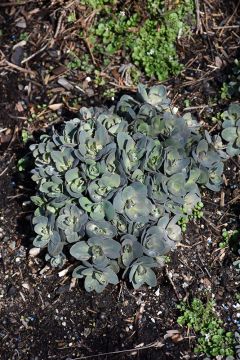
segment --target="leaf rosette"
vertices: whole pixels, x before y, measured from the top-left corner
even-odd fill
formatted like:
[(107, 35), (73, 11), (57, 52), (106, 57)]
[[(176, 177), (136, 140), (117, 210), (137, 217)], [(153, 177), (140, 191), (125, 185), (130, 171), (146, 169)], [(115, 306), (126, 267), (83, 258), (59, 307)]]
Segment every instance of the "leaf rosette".
[(60, 125), (57, 130), (53, 128), (52, 133), (41, 135), (39, 143), (30, 146), (35, 162), (35, 167), (32, 171), (32, 178), (37, 186), (37, 193), (31, 199), (37, 207), (32, 222), (36, 236), (33, 242), (34, 246), (46, 249), (45, 259), (54, 267), (62, 267), (71, 260), (79, 262), (72, 275), (83, 280), (86, 291), (102, 292), (108, 284), (117, 284), (121, 276), (129, 280), (136, 289), (145, 284), (152, 287), (156, 285), (156, 276), (153, 269), (164, 266), (164, 257), (181, 241), (183, 227), (195, 213), (202, 213), (200, 186), (215, 191), (220, 191), (225, 160), (232, 156), (240, 153), (240, 104), (232, 104), (222, 115), (222, 132), (212, 134), (201, 130), (200, 124), (189, 113), (181, 117), (176, 109), (172, 109), (165, 86), (155, 86), (149, 89), (140, 84), (136, 96), (123, 95), (116, 105), (108, 109), (104, 107), (81, 108), (77, 117)]

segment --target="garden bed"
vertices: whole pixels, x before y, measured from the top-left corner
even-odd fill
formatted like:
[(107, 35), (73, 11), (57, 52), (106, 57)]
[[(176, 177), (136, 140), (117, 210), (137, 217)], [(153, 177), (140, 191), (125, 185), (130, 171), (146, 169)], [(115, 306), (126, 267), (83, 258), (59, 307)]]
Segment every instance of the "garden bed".
[[(78, 358), (121, 359), (193, 359), (199, 357), (192, 352), (196, 344), (195, 334), (177, 325), (177, 319), (180, 314), (176, 306), (182, 300), (192, 300), (195, 296), (206, 300), (215, 298), (219, 315), (224, 321), (225, 328), (234, 332), (237, 328), (236, 296), (239, 284), (238, 274), (232, 264), (237, 255), (228, 247), (221, 248), (222, 229), (239, 229), (239, 203), (240, 161), (236, 157), (225, 164), (224, 183), (221, 192), (213, 193), (203, 191), (204, 217), (189, 224), (183, 241), (170, 256), (170, 260), (166, 267), (158, 272), (158, 286), (152, 289), (144, 288), (134, 290), (123, 282), (114, 287), (110, 285), (102, 294), (88, 293), (67, 275), (59, 276), (60, 271), (48, 267), (42, 258), (28, 255), (33, 235), (30, 219), (33, 211), (28, 198), (35, 192), (28, 171), (20, 172), (16, 162), (28, 153), (28, 144), (50, 125), (72, 118), (83, 105), (108, 104), (114, 101), (106, 95), (105, 89), (113, 88), (116, 99), (122, 91), (135, 91), (135, 85), (128, 86), (117, 70), (124, 61), (124, 55), (113, 57), (113, 65), (100, 74), (105, 84), (98, 85), (91, 76), (80, 69), (68, 69), (66, 55), (67, 48), (73, 50), (78, 46), (78, 25), (67, 20), (69, 14), (75, 12), (77, 19), (81, 19), (78, 6), (73, 1), (39, 1), (37, 5), (29, 0), (25, 5), (10, 6), (6, 3), (0, 4), (0, 24), (2, 29), (0, 49), (0, 257), (0, 359), (74, 359)], [(205, 1), (201, 4), (200, 21), (193, 28), (192, 36), (180, 40), (177, 46), (180, 58), (185, 67), (179, 76), (165, 82), (174, 105), (182, 111), (192, 111), (209, 131), (220, 127), (210, 119), (227, 106), (229, 100), (221, 100), (221, 88), (239, 51), (239, 23), (236, 10), (239, 4), (233, 1), (226, 5), (225, 1)], [(156, 82), (141, 77), (149, 85)], [(15, 45), (22, 41), (17, 54)], [(21, 64), (22, 57), (30, 59)], [(83, 13), (82, 18), (90, 15)]]

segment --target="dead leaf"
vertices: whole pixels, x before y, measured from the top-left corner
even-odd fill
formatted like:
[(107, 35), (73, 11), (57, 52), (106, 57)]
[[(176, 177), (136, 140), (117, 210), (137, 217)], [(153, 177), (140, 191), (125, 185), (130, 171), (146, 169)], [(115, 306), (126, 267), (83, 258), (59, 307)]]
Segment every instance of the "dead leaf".
[(174, 343), (177, 343), (183, 340), (183, 338), (181, 334), (176, 334), (172, 336), (171, 339)]
[(169, 338), (175, 343), (179, 342), (183, 340), (183, 338), (180, 332), (178, 331), (180, 330), (176, 330), (172, 329), (174, 330), (168, 330), (164, 336), (164, 338), (165, 340)]

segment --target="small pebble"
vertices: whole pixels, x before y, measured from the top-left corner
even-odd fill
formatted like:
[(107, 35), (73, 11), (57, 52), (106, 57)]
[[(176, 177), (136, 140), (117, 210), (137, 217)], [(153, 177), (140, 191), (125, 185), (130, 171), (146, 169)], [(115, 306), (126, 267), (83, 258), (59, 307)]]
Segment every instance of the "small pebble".
[(160, 289), (158, 288), (155, 293), (156, 296), (159, 296), (160, 294)]
[(30, 288), (29, 284), (27, 283), (23, 283), (22, 286), (23, 288), (29, 290)]
[(40, 253), (41, 249), (39, 248), (33, 247), (35, 248), (30, 249), (29, 254), (30, 256), (34, 257), (38, 255)]
[(212, 240), (211, 237), (208, 237), (207, 239), (207, 243), (210, 244), (212, 244)]
[(27, 26), (26, 21), (24, 17), (22, 17), (18, 19), (15, 25), (17, 27), (22, 28), (20, 29), (25, 29)]

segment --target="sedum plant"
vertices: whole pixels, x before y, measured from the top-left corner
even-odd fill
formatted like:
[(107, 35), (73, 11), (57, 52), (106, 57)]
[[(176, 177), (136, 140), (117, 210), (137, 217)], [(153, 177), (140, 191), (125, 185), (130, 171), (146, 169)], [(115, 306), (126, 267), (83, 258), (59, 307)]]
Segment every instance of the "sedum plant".
[(38, 191), (32, 199), (37, 206), (33, 220), (33, 224), (36, 236), (33, 242), (34, 246), (47, 249), (46, 259), (55, 267), (61, 267), (70, 258), (75, 259), (77, 264), (72, 276), (84, 279), (85, 290), (100, 292), (109, 284), (116, 284), (121, 276), (129, 280), (136, 289), (144, 284), (156, 286), (156, 276), (154, 270), (163, 266), (165, 256), (182, 239), (182, 232), (189, 218), (201, 212), (202, 205), (199, 185), (218, 192), (222, 181), (223, 162), (228, 156), (239, 153), (239, 121), (240, 109), (238, 105), (231, 106), (224, 116), (223, 129), (221, 135), (210, 136), (208, 132), (202, 132), (197, 121), (188, 114), (181, 117), (172, 111), (165, 87), (156, 85), (147, 91), (143, 85), (139, 85), (137, 96), (124, 95), (113, 108), (81, 108), (78, 118), (66, 122), (57, 130), (53, 128), (51, 134), (41, 136), (40, 143), (31, 146), (35, 162), (32, 178), (36, 183)]

